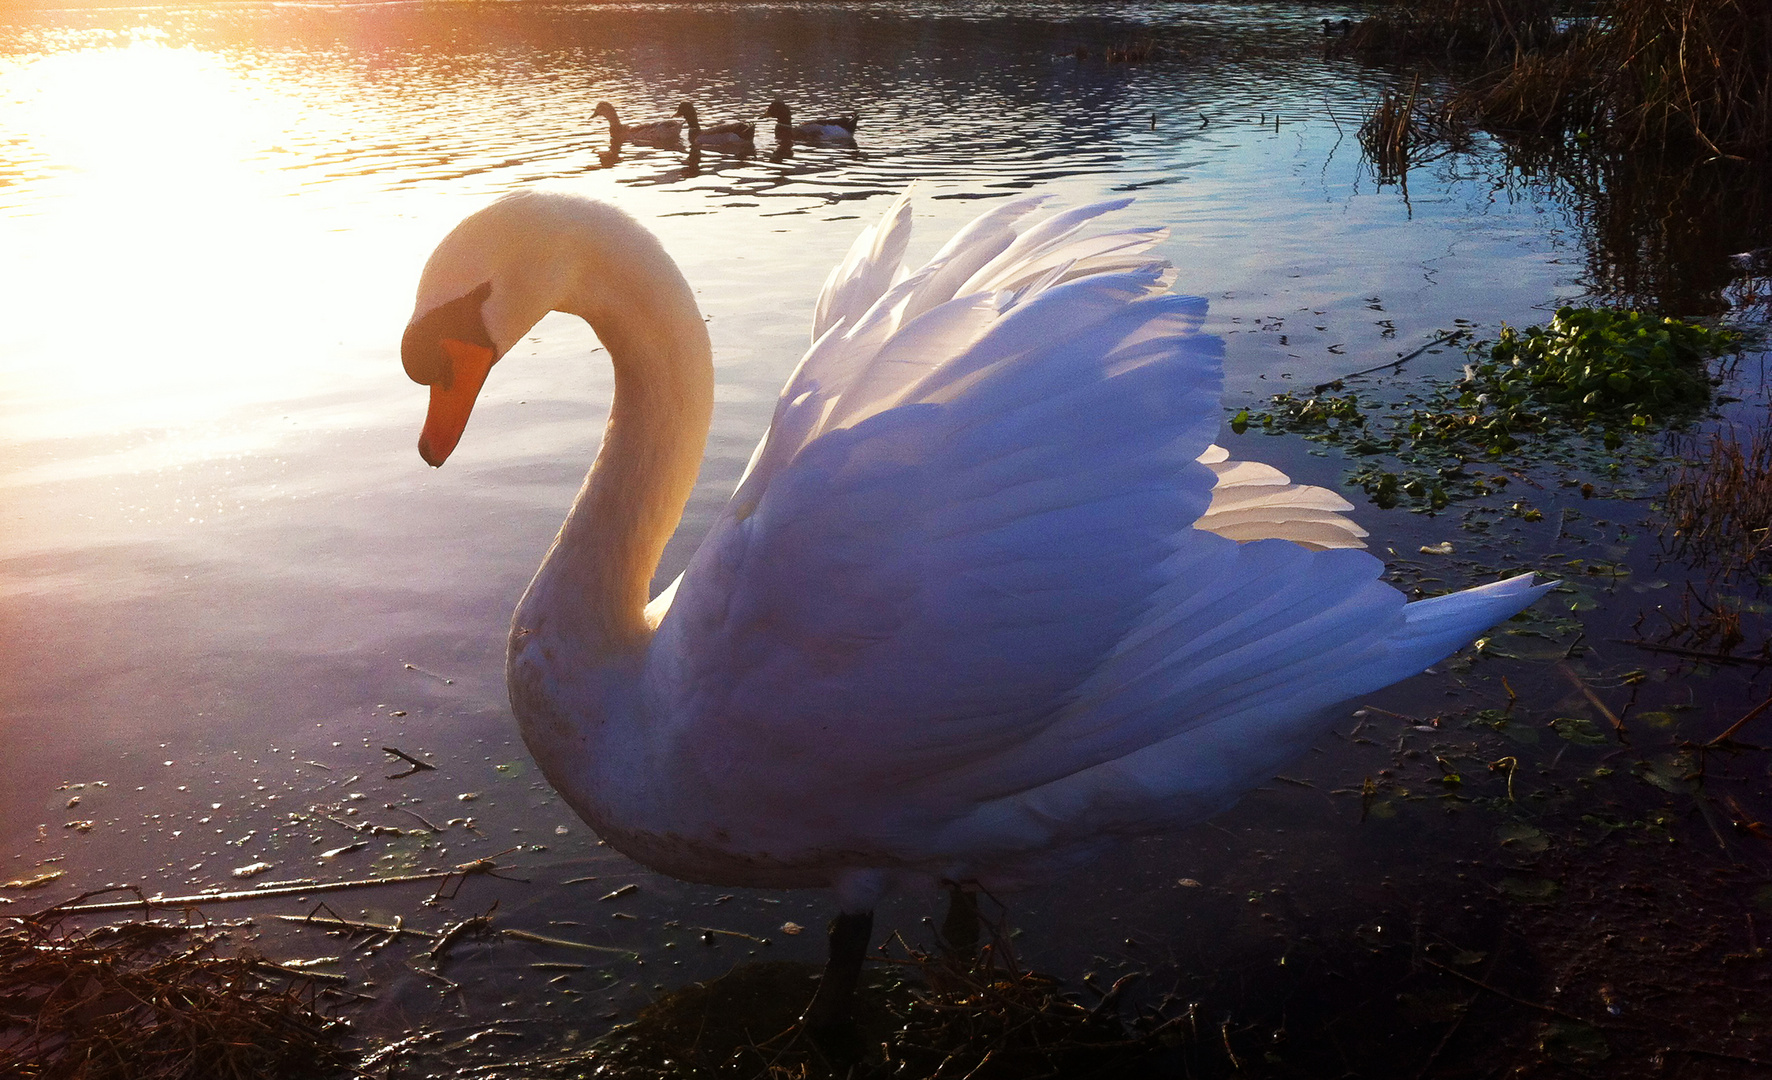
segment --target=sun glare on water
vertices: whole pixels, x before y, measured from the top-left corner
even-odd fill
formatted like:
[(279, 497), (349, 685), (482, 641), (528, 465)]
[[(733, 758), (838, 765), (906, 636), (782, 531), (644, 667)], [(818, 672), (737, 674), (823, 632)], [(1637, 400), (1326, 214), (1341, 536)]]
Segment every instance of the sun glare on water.
[(125, 47), (72, 49), (44, 54), (4, 72), (14, 91), (0, 106), (27, 163), (22, 185), (0, 191), (0, 238), (10, 257), (0, 262), (0, 287), (17, 315), (0, 332), (0, 370), (10, 398), (7, 439), (175, 429), (217, 421), (236, 405), (302, 394), (298, 351), (318, 329), (301, 325), (300, 313), (315, 313), (316, 294), (338, 277), (326, 256), (328, 231), (296, 197), (301, 178), (284, 168), (282, 140), (306, 121), (300, 98), (280, 92), (275, 80), (212, 53), (139, 39)]

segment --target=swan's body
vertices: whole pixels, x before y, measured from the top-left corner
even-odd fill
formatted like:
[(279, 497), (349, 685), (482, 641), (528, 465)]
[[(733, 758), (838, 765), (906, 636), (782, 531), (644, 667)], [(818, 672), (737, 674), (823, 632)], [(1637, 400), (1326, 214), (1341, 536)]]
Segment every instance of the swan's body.
[(680, 146), (684, 124), (683, 119), (673, 118), (636, 124), (625, 124), (620, 121), (613, 105), (606, 101), (599, 101), (594, 109), (593, 116), (606, 119), (609, 126), (610, 151), (618, 150), (624, 144), (635, 144), (667, 149)]
[(776, 119), (776, 139), (778, 143), (798, 142), (811, 143), (852, 143), (859, 120), (856, 114), (816, 119), (793, 124), (791, 112), (783, 99), (777, 97), (766, 109), (762, 117)]
[(585, 485), (513, 617), (506, 675), (523, 739), (552, 785), (611, 846), (664, 873), (690, 881), (759, 888), (834, 886), (846, 911), (865, 911), (895, 882), (938, 879), (1012, 888), (1084, 861), (1117, 839), (1185, 824), (1215, 813), (1309, 745), (1342, 702), (1423, 670), (1542, 592), (1527, 576), (1413, 604), (1383, 581), (1340, 497), (1218, 450), (1221, 342), (1200, 332), (1206, 301), (1167, 294), (1171, 271), (1144, 253), (1162, 234), (1149, 228), (1084, 238), (1077, 230), (1113, 203), (1026, 223), (1039, 198), (1000, 205), (964, 229), (921, 271), (901, 272), (911, 210), (902, 199), (832, 273), (817, 304), (813, 345), (790, 380), (747, 473), (679, 580), (649, 601), (649, 580), (694, 483), (711, 415), (713, 384), (709, 340), (687, 284), (653, 236), (617, 209), (572, 196), (519, 192), (467, 218), (427, 264), (403, 352), (412, 377), (434, 387), (421, 452), (435, 465), (448, 455), (487, 367), (550, 309), (585, 316), (615, 363), (615, 393), (606, 437)]
[(687, 126), (687, 137), (691, 146), (728, 154), (748, 154), (754, 150), (754, 125), (744, 121), (728, 121), (705, 127), (700, 126), (697, 112), (692, 103), (685, 101), (679, 104), (676, 116), (683, 118)]

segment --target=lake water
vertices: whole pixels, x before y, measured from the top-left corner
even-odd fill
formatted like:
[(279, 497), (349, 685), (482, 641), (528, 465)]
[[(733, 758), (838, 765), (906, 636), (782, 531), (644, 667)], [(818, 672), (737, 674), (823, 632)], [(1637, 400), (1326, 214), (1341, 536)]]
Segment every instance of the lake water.
[[(449, 466), (431, 471), (413, 450), (426, 398), (402, 373), (397, 346), (423, 258), (454, 222), (505, 190), (541, 183), (616, 202), (656, 230), (696, 289), (714, 339), (719, 397), (703, 478), (659, 576), (675, 576), (734, 483), (806, 341), (816, 289), (858, 230), (909, 184), (920, 191), (913, 254), (926, 254), (988, 201), (1032, 189), (1069, 204), (1133, 193), (1127, 223), (1168, 225), (1179, 290), (1211, 298), (1210, 328), (1227, 342), (1227, 403), (1381, 364), (1458, 322), (1526, 324), (1597, 290), (1584, 210), (1556, 178), (1523, 179), (1485, 148), (1413, 171), (1407, 187), (1377, 184), (1354, 133), (1385, 76), (1321, 54), (1324, 8), (1274, 4), (174, 4), (0, 15), (0, 606), (0, 855), (5, 879), (62, 870), (45, 898), (118, 883), (171, 894), (240, 886), (234, 868), (270, 862), (258, 881), (362, 877), (501, 853), (530, 886), (469, 882), (457, 904), (551, 933), (637, 952), (645, 965), (599, 954), (562, 1004), (606, 1023), (664, 987), (717, 973), (749, 951), (817, 959), (824, 897), (726, 893), (661, 879), (608, 852), (538, 780), (507, 717), (501, 658), (508, 616), (597, 448), (612, 381), (586, 326), (552, 315), (497, 370)], [(610, 162), (591, 106), (607, 98), (629, 119), (661, 117), (689, 98), (706, 121), (755, 116), (778, 93), (807, 113), (859, 111), (858, 145), (738, 159), (630, 147)], [(1029, 949), (1072, 972), (1125, 937), (1114, 902), (1156, 924), (1150, 890), (1104, 875), (1034, 897)], [(558, 999), (510, 943), (458, 978), (530, 1010)], [(393, 1031), (436, 1007), (437, 988), (418, 976), (381, 973), (378, 1001), (358, 1012), (371, 1031)], [(1114, 864), (1113, 874), (1204, 878), (1186, 838)], [(1253, 451), (1312, 481), (1335, 484), (1341, 466), (1287, 440), (1261, 440)], [(1381, 550), (1438, 536), (1431, 522), (1361, 506)], [(339, 893), (340, 913), (409, 911), (419, 891)], [(1106, 64), (1101, 50), (1137, 38), (1158, 44), (1151, 64)], [(426, 758), (436, 769), (394, 781), (386, 745)], [(882, 920), (915, 931), (930, 898), (900, 900)], [(703, 927), (772, 939), (699, 944)], [(1454, 369), (1450, 353), (1421, 361), (1428, 372)], [(369, 838), (362, 821), (402, 830)]]

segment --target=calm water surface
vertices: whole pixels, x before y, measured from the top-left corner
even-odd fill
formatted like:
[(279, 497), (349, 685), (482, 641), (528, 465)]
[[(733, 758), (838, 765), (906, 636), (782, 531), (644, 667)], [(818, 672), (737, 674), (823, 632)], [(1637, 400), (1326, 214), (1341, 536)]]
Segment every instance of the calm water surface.
[[(713, 335), (720, 388), (703, 480), (659, 574), (676, 575), (736, 479), (806, 338), (817, 286), (860, 228), (911, 182), (922, 192), (913, 254), (926, 254), (987, 201), (1035, 188), (1068, 205), (1132, 192), (1129, 223), (1167, 225), (1181, 290), (1206, 294), (1227, 349), (1227, 401), (1373, 366), (1460, 320), (1525, 323), (1587, 292), (1580, 239), (1554, 185), (1515, 185), (1477, 156), (1415, 172), (1408, 190), (1376, 186), (1353, 137), (1379, 76), (1319, 56), (1321, 9), (1271, 5), (764, 4), (718, 5), (465, 4), (171, 6), (14, 14), (0, 25), (0, 407), (0, 747), (0, 877), (63, 870), (55, 895), (122, 882), (172, 894), (238, 884), (233, 869), (267, 861), (261, 880), (357, 877), (499, 853), (534, 885), (469, 884), (461, 903), (476, 911), (498, 895), (514, 923), (638, 952), (646, 964), (594, 953), (578, 988), (604, 1017), (758, 949), (813, 960), (820, 935), (782, 933), (783, 922), (822, 927), (823, 897), (724, 893), (660, 879), (607, 852), (540, 782), (515, 737), (504, 698), (501, 651), (508, 614), (596, 451), (611, 386), (587, 327), (553, 315), (498, 368), (450, 465), (433, 472), (413, 450), (426, 398), (402, 373), (396, 349), (422, 259), (451, 224), (504, 190), (541, 183), (617, 202), (656, 230), (696, 287)], [(608, 98), (633, 120), (662, 116), (687, 97), (707, 120), (754, 116), (778, 93), (805, 111), (860, 111), (859, 146), (745, 160), (633, 148), (611, 161), (591, 105)], [(1060, 884), (1035, 902), (1059, 960), (1082, 960), (1119, 936), (1076, 911), (1100, 882)], [(383, 988), (374, 1016), (390, 1027), (425, 1013), (437, 988), (414, 976)], [(1155, 63), (1119, 67), (1071, 55), (1138, 36), (1160, 44)], [(419, 894), (341, 893), (340, 912), (407, 910)], [(384, 744), (429, 758), (437, 770), (394, 781)], [(1335, 466), (1268, 441), (1303, 477), (1333, 483)], [(1185, 841), (1154, 849), (1165, 881), (1190, 871)], [(702, 926), (773, 939), (701, 946)], [(346, 852), (363, 820), (402, 830)], [(888, 914), (911, 930), (927, 908), (919, 896)], [(1367, 506), (1359, 514), (1384, 539), (1389, 519)], [(604, 904), (596, 898), (630, 882), (640, 890)]]

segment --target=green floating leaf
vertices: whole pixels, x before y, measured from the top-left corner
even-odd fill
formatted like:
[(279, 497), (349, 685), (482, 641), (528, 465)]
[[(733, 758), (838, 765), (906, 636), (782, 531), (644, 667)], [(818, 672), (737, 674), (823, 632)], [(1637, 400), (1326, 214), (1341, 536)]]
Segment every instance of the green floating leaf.
[(1590, 721), (1583, 718), (1559, 717), (1551, 722), (1551, 726), (1562, 738), (1578, 745), (1591, 746), (1605, 745), (1610, 741), (1607, 735)]
[(1544, 832), (1536, 827), (1522, 822), (1514, 822), (1501, 825), (1496, 832), (1497, 839), (1502, 846), (1514, 852), (1536, 854), (1546, 851), (1550, 846), (1550, 841)]
[(1634, 714), (1633, 720), (1637, 723), (1660, 729), (1673, 728), (1677, 723), (1677, 719), (1672, 713), (1663, 711), (1648, 711)]
[(1636, 763), (1633, 771), (1642, 779), (1654, 786), (1670, 793), (1685, 794), (1694, 791), (1694, 780), (1689, 774), (1687, 763), (1677, 758), (1663, 758), (1653, 761)]
[(1560, 888), (1557, 882), (1547, 879), (1509, 876), (1501, 882), (1499, 888), (1502, 893), (1515, 901), (1532, 904), (1547, 903), (1558, 895)]
[(1539, 1048), (1549, 1059), (1566, 1066), (1592, 1065), (1606, 1060), (1612, 1055), (1609, 1045), (1598, 1030), (1585, 1024), (1566, 1022), (1554, 1022), (1546, 1025), (1540, 1035)]
[(1501, 730), (1513, 741), (1525, 745), (1536, 745), (1541, 741), (1538, 729), (1527, 724), (1519, 723), (1513, 723)]

